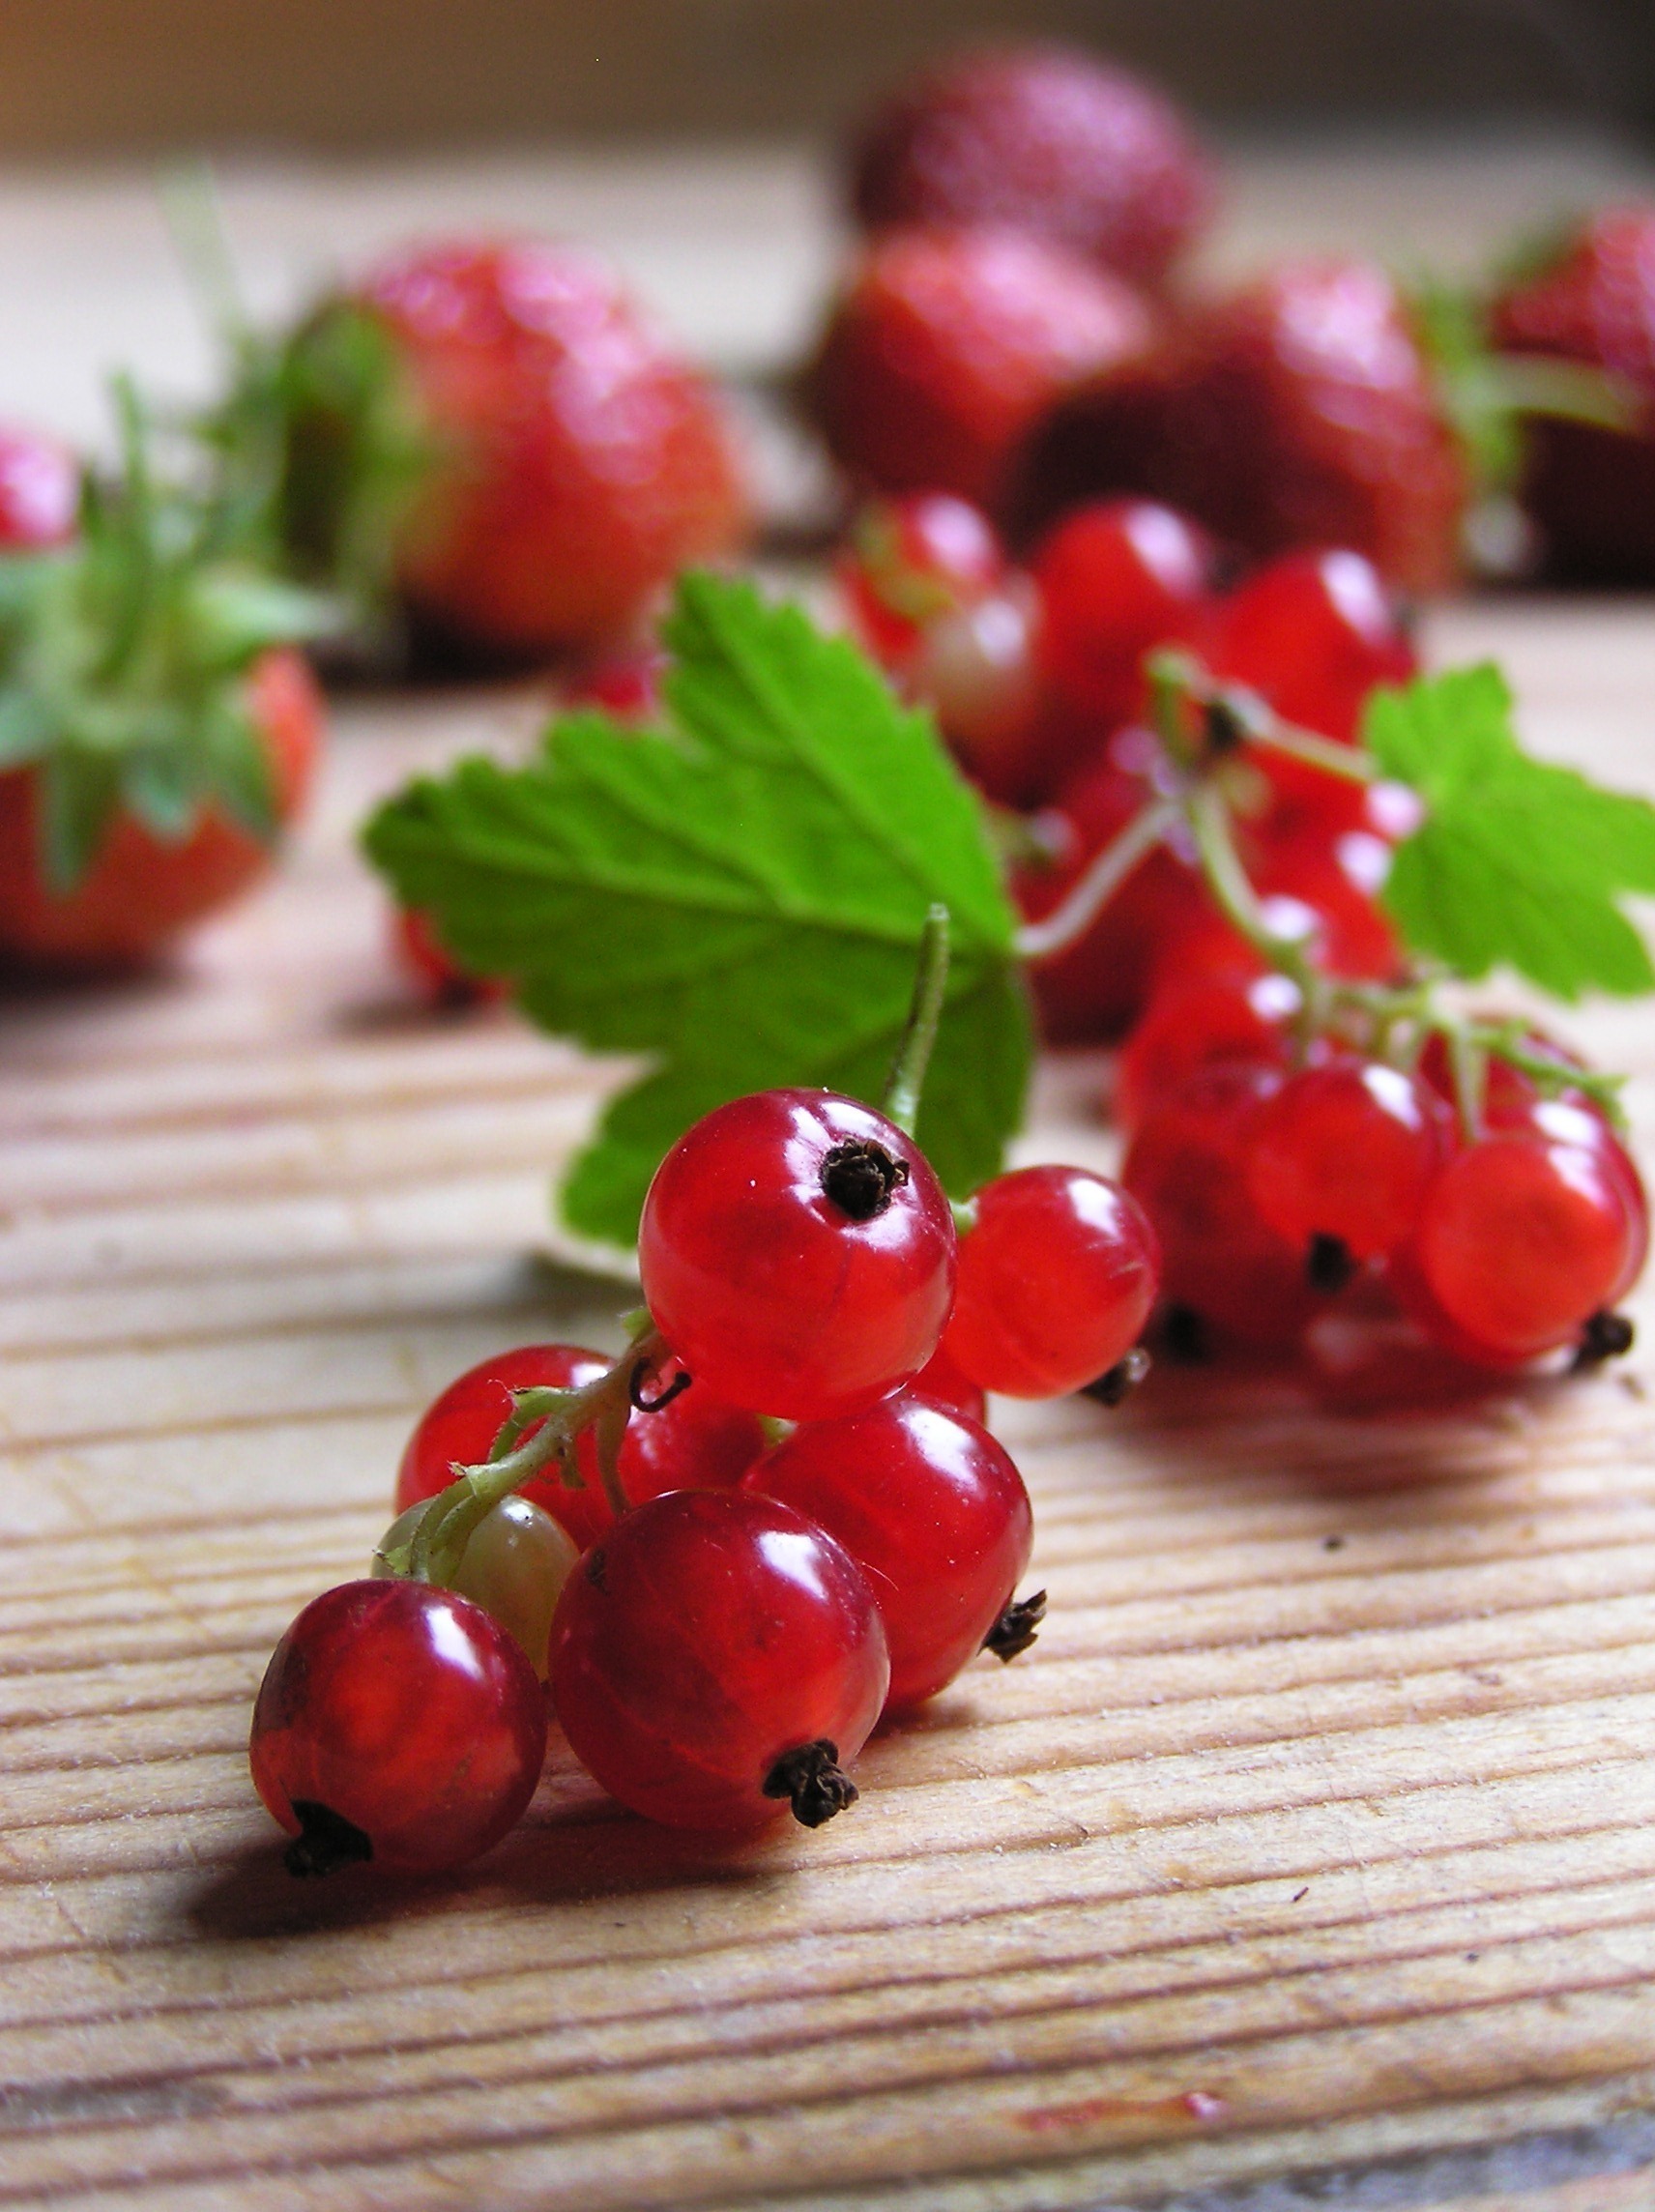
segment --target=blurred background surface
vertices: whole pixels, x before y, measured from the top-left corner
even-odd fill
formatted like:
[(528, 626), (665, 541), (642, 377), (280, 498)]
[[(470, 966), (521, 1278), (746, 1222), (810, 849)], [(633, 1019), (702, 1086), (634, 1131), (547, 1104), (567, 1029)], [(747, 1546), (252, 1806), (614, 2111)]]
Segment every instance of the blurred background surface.
[(106, 435), (105, 373), (118, 361), (160, 389), (202, 389), (214, 350), (155, 201), (158, 168), (196, 153), (214, 160), (240, 279), (259, 315), (286, 310), (329, 275), (412, 234), (512, 225), (579, 238), (611, 256), (685, 342), (729, 370), (767, 370), (796, 356), (830, 282), (843, 232), (828, 150), (840, 127), (918, 58), (973, 38), (1043, 34), (1076, 41), (1147, 71), (1191, 106), (1226, 159), (1228, 207), (1205, 259), (1224, 271), (1299, 247), (1370, 247), (1403, 268), (1466, 266), (1519, 227), (1655, 179), (1655, 0), (0, 0), (0, 295), (7, 303), (0, 410), (87, 440)]
[(1097, 45), (1160, 77), (1211, 123), (1229, 126), (1362, 120), (1563, 119), (1646, 128), (1655, 122), (1655, 12), (1646, 0), (6, 0), (0, 11), (0, 154), (15, 157), (154, 151), (185, 140), (222, 149), (271, 143), (339, 152), (624, 136), (788, 133), (828, 130), (857, 109), (876, 86), (938, 44), (993, 34), (1047, 34)]

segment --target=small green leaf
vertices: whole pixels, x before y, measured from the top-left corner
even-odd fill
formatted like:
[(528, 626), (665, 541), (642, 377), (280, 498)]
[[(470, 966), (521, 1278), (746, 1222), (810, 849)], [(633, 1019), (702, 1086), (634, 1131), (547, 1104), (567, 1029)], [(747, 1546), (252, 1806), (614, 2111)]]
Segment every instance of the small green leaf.
[(1014, 920), (976, 804), (924, 717), (903, 709), (853, 646), (819, 634), (796, 607), (768, 605), (749, 584), (686, 577), (665, 634), (676, 660), (667, 684), (673, 726), (635, 733), (590, 713), (555, 725), (537, 761), (514, 771), (476, 759), (390, 801), (367, 827), (365, 846), (405, 903), (432, 912), (442, 939), (476, 973), (507, 975), (534, 1019), (591, 1047), (652, 1054), (652, 1071), (614, 1102), (560, 1194), (568, 1224), (595, 1239), (629, 1244), (648, 1181), (665, 1150), (697, 1116), (736, 1094), (778, 1083), (818, 1084), (878, 1099), (906, 1017), (922, 924), (933, 901), (949, 907), (953, 928), (948, 990), (918, 1132), (946, 1186), (963, 1195), (995, 1172), (1021, 1111), (1031, 1054), (1029, 1013), (1013, 952)]
[(1574, 771), (1535, 760), (1523, 751), (1511, 729), (1511, 695), (1497, 668), (1486, 663), (1375, 694), (1368, 709), (1363, 740), (1385, 773), (1412, 786), (1426, 803), (1424, 824), (1399, 848), (1382, 896), (1409, 946), (1474, 980), (1504, 964), (1565, 1001), (1590, 988), (1632, 996), (1655, 987), (1655, 973), (1640, 938), (1619, 909), (1626, 894), (1655, 892), (1655, 808), (1642, 799), (1605, 790)]

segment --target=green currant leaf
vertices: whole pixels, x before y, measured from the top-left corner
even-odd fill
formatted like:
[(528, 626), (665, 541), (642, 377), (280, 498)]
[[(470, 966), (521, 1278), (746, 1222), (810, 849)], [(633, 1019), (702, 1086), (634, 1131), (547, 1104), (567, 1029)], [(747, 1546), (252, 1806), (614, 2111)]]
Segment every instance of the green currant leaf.
[(365, 830), (365, 847), (404, 903), (431, 912), (442, 939), (476, 973), (507, 975), (537, 1023), (594, 1048), (650, 1053), (651, 1072), (614, 1102), (560, 1194), (565, 1219), (586, 1237), (629, 1244), (649, 1180), (665, 1149), (705, 1110), (742, 1092), (779, 1083), (821, 1085), (878, 1099), (906, 1016), (924, 915), (936, 900), (950, 908), (953, 950), (947, 996), (917, 1133), (947, 1187), (964, 1195), (996, 1171), (1021, 1111), (1031, 1059), (1030, 1017), (1012, 948), (1015, 924), (975, 800), (946, 757), (927, 717), (906, 710), (850, 643), (822, 636), (796, 606), (768, 604), (749, 584), (696, 574), (683, 579), (667, 628), (669, 726), (636, 733), (591, 713), (556, 723), (536, 762), (515, 771), (474, 758), (441, 781), (419, 781), (381, 809)]
[(1396, 853), (1383, 899), (1412, 950), (1437, 957), (1469, 979), (1507, 965), (1560, 999), (1573, 1000), (1589, 988), (1632, 996), (1655, 988), (1655, 972), (1640, 935), (1620, 910), (1625, 895), (1655, 893), (1655, 808), (1641, 799), (1602, 789), (1575, 771), (1537, 761), (1523, 751), (1511, 729), (1511, 695), (1497, 667), (1486, 663), (1375, 694), (1368, 707), (1363, 741), (1385, 774), (1411, 785), (1426, 804), (1425, 821)]

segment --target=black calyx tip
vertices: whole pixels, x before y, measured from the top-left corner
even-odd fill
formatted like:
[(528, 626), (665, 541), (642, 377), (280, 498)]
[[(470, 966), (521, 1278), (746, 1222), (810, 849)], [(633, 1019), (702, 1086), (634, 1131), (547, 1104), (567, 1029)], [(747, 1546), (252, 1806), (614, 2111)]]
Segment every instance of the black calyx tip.
[(300, 1878), (320, 1878), (346, 1865), (370, 1862), (374, 1854), (369, 1835), (326, 1805), (315, 1801), (293, 1800), (290, 1807), (301, 1824), (301, 1833), (289, 1846), (282, 1860), (289, 1874)]
[(1204, 1363), (1211, 1356), (1211, 1344), (1207, 1326), (1202, 1316), (1191, 1307), (1175, 1303), (1166, 1309), (1162, 1318), (1160, 1331), (1161, 1348), (1166, 1357), (1179, 1365), (1193, 1365)]
[(1118, 1407), (1146, 1378), (1152, 1364), (1149, 1353), (1142, 1347), (1133, 1347), (1120, 1360), (1091, 1382), (1084, 1386), (1081, 1393), (1109, 1408)]
[(857, 1139), (836, 1145), (824, 1156), (821, 1172), (821, 1187), (828, 1199), (849, 1218), (859, 1223), (874, 1219), (886, 1210), (895, 1190), (909, 1181), (909, 1165), (873, 1140)]
[(1047, 1593), (1042, 1589), (1024, 1599), (1010, 1601), (984, 1640), (982, 1648), (993, 1653), (1004, 1663), (1008, 1663), (1035, 1643), (1038, 1629), (1045, 1617), (1047, 1607)]
[(820, 1827), (855, 1801), (860, 1793), (837, 1763), (837, 1746), (826, 1737), (785, 1753), (775, 1762), (761, 1787), (767, 1798), (789, 1798), (795, 1819), (809, 1828)]
[(1570, 1370), (1575, 1373), (1587, 1372), (1611, 1358), (1622, 1356), (1632, 1349), (1636, 1334), (1634, 1322), (1627, 1315), (1603, 1309), (1591, 1315), (1583, 1325)]
[(1342, 1290), (1357, 1272), (1357, 1264), (1348, 1245), (1339, 1237), (1318, 1233), (1311, 1237), (1306, 1256), (1306, 1280), (1311, 1289), (1319, 1294), (1331, 1295)]

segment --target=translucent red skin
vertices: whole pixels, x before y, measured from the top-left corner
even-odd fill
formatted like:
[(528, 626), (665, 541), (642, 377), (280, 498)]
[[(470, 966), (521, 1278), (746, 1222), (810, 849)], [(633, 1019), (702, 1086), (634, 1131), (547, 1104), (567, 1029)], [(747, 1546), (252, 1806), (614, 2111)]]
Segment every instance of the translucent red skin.
[(1012, 1598), (1031, 1554), (1033, 1528), (1031, 1505), (1018, 1469), (1002, 1445), (980, 1425), (904, 1390), (859, 1416), (801, 1426), (757, 1463), (743, 1479), (742, 1489), (781, 1500), (837, 1539), (865, 1574), (884, 1622), (891, 1664), (886, 1710), (910, 1707), (938, 1693), (971, 1661)]
[[(946, 493), (916, 492), (876, 502), (857, 519), (857, 533), (870, 521), (890, 538), (896, 597), (905, 588), (917, 598), (935, 598), (935, 615), (984, 597), (1001, 581), (1006, 562), (989, 519), (970, 503)], [(893, 579), (871, 568), (859, 552), (856, 534), (834, 567), (859, 640), (886, 669), (899, 674), (909, 669), (926, 625), (917, 615), (893, 602)]]
[(1429, 1293), (1468, 1348), (1482, 1349), (1497, 1364), (1533, 1357), (1572, 1342), (1589, 1316), (1613, 1302), (1627, 1286), (1629, 1262), (1641, 1240), (1623, 1187), (1599, 1149), (1552, 1143), (1537, 1134), (1498, 1132), (1457, 1153), (1436, 1177), (1421, 1210), (1409, 1256)]
[[(484, 1462), (509, 1411), (511, 1389), (532, 1386), (579, 1387), (595, 1381), (614, 1363), (596, 1352), (557, 1344), (519, 1347), (491, 1356), (458, 1377), (433, 1401), (408, 1440), (399, 1468), (395, 1498), (396, 1512), (449, 1486), (452, 1465)], [(632, 1415), (621, 1446), (618, 1469), (625, 1497), (635, 1505), (672, 1488), (732, 1488), (766, 1446), (766, 1435), (756, 1415), (716, 1399), (699, 1381), (655, 1412)], [(598, 1471), (595, 1436), (589, 1430), (576, 1443), (576, 1464), (585, 1487), (569, 1488), (555, 1469), (530, 1479), (521, 1492), (559, 1521), (583, 1549), (615, 1522)], [(649, 1395), (656, 1398), (671, 1384), (676, 1365), (649, 1382)]]
[(1393, 1067), (1344, 1058), (1292, 1074), (1255, 1118), (1246, 1167), (1248, 1196), (1267, 1225), (1290, 1241), (1304, 1246), (1317, 1235), (1336, 1237), (1357, 1260), (1382, 1255), (1412, 1234), (1427, 1189), (1452, 1145), (1447, 1114), (1428, 1085)]
[(1160, 1255), (1154, 1229), (1136, 1201), (1116, 1183), (1083, 1169), (1042, 1164), (990, 1180), (975, 1196), (975, 1224), (961, 1237), (954, 1307), (943, 1339), (946, 1354), (958, 1369), (993, 1392), (1030, 1400), (1062, 1395), (1101, 1377), (1136, 1343), (1154, 1302), (1159, 1284)]
[(471, 646), (522, 656), (600, 644), (624, 634), (653, 592), (685, 564), (731, 550), (748, 526), (747, 499), (732, 436), (711, 384), (653, 333), (613, 275), (564, 246), (520, 239), (454, 242), (418, 247), (373, 270), (352, 296), (389, 330), (440, 454), (398, 545), (398, 580), (406, 596), (435, 628)]
[(1294, 1344), (1318, 1303), (1305, 1278), (1304, 1252), (1267, 1229), (1247, 1193), (1245, 1168), (1255, 1114), (1282, 1084), (1282, 1071), (1244, 1062), (1205, 1067), (1148, 1112), (1127, 1153), (1120, 1178), (1153, 1223), (1162, 1250), (1162, 1295), (1168, 1302), (1189, 1307), (1223, 1333), (1246, 1344), (1281, 1349)]
[(746, 1493), (695, 1491), (663, 1496), (624, 1518), (576, 1570), (560, 1599), (550, 1638), (550, 1682), (556, 1711), (576, 1755), (610, 1794), (634, 1811), (671, 1825), (737, 1832), (766, 1824), (787, 1811), (787, 1800), (764, 1796), (763, 1784), (782, 1755), (826, 1737), (844, 1765), (860, 1750), (885, 1702), (890, 1673), (885, 1631), (867, 1581), (836, 1541), (785, 1504)]
[(376, 1867), (404, 1871), (439, 1871), (459, 1865), (487, 1849), (514, 1825), (532, 1798), (544, 1759), (545, 1698), (516, 1640), (469, 1600), (429, 1585), (386, 1579), (344, 1584), (317, 1598), (298, 1616), (272, 1655), (255, 1705), (249, 1753), (253, 1781), (271, 1815), (292, 1835), (301, 1832), (294, 1800), (323, 1805), (368, 1835)]
[(1224, 1062), (1240, 1061), (1285, 1067), (1289, 1055), (1289, 1023), (1297, 1002), (1297, 989), (1283, 977), (1245, 972), (1228, 975), (1197, 973), (1184, 981), (1173, 981), (1157, 989), (1119, 1055), (1113, 1096), (1114, 1119), (1129, 1134), (1156, 1106), (1202, 1067)]
[(1042, 411), (1072, 386), (1147, 349), (1154, 325), (1146, 303), (1118, 279), (1032, 236), (998, 230), (916, 229), (893, 231), (870, 243), (831, 313), (807, 382), (812, 407), (833, 455), (855, 480), (887, 492), (946, 491), (992, 510), (1018, 441)]
[[(735, 1100), (706, 1116), (666, 1155), (652, 1183), (640, 1221), (639, 1259), (645, 1297), (656, 1324), (700, 1384), (734, 1405), (784, 1418), (814, 1421), (860, 1411), (915, 1376), (935, 1353), (954, 1292), (955, 1236), (948, 1201), (916, 1145), (873, 1109), (829, 1092), (782, 1088)], [(909, 1170), (882, 1213), (855, 1222), (828, 1198), (820, 1180), (828, 1152), (849, 1142), (875, 1142)]]
[(1035, 550), (1031, 565), (1042, 604), (1041, 659), (1049, 680), (1069, 704), (1111, 728), (1144, 711), (1147, 693), (1142, 665), (1146, 653), (1159, 645), (1195, 642), (1208, 622), (1213, 551), (1204, 532), (1176, 511), (1154, 502), (1126, 499), (1090, 503), (1068, 514)]
[[(1215, 607), (1203, 646), (1204, 655), (1215, 673), (1249, 686), (1265, 698), (1285, 720), (1344, 742), (1354, 742), (1366, 698), (1378, 684), (1406, 683), (1417, 670), (1417, 657), (1395, 598), (1370, 560), (1350, 549), (1312, 549), (1281, 555), (1255, 572)], [(1318, 772), (1279, 755), (1258, 755), (1278, 800), (1278, 830), (1299, 820), (1323, 831), (1361, 824), (1364, 787)]]
[[(180, 843), (162, 840), (131, 815), (119, 812), (86, 874), (66, 897), (50, 891), (40, 877), (35, 773), (21, 769), (0, 774), (0, 948), (46, 969), (130, 968), (152, 958), (196, 921), (238, 895), (273, 866), (274, 849), (214, 808)], [(277, 821), (288, 823), (304, 804), (324, 735), (325, 710), (322, 695), (302, 655), (286, 648), (262, 654), (247, 674), (248, 705), (272, 762)]]
[(959, 1371), (947, 1353), (945, 1339), (931, 1359), (904, 1388), (906, 1395), (921, 1398), (980, 1424), (986, 1417), (986, 1394), (982, 1387)]

